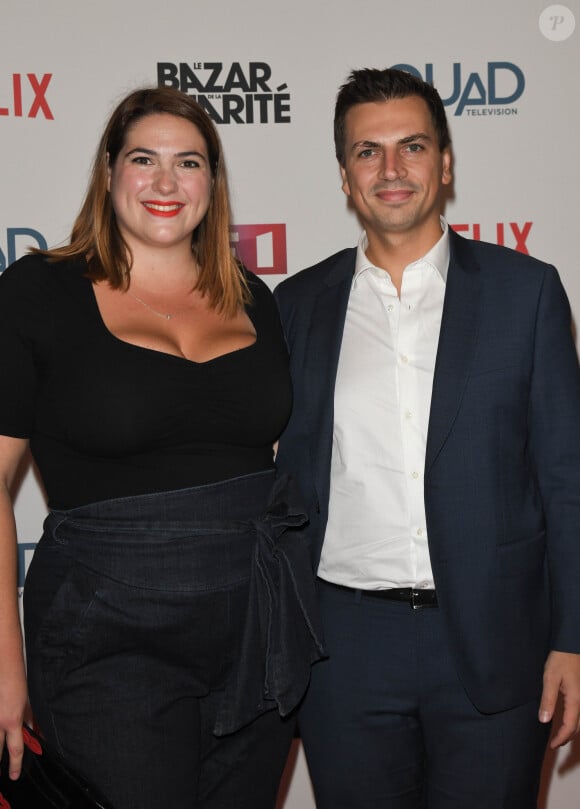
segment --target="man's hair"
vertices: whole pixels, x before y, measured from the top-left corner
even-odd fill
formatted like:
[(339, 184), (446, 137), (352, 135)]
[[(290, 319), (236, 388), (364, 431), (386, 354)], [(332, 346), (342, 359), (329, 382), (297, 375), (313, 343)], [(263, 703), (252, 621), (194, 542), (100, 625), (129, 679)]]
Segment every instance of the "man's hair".
[(132, 127), (148, 116), (165, 114), (186, 120), (197, 128), (207, 147), (210, 169), (213, 182), (208, 211), (192, 235), (192, 250), (200, 266), (200, 272), (196, 287), (200, 292), (207, 295), (211, 306), (227, 315), (234, 315), (241, 304), (249, 300), (247, 285), (238, 265), (232, 254), (229, 242), (230, 208), (227, 179), (222, 147), (216, 128), (206, 111), (192, 98), (176, 89), (155, 87), (138, 89), (121, 100), (108, 121), (98, 147), (85, 199), (73, 226), (69, 245), (47, 251), (35, 250), (53, 261), (75, 258), (86, 258), (88, 265), (88, 277), (94, 280), (108, 280), (111, 287), (125, 289), (129, 287), (132, 255), (119, 230), (107, 186), (109, 167), (113, 166)]
[(414, 96), (422, 98), (427, 104), (437, 136), (439, 148), (442, 152), (451, 143), (445, 111), (441, 98), (435, 88), (414, 75), (405, 71), (394, 69), (378, 69), (366, 68), (351, 72), (346, 83), (341, 86), (337, 96), (334, 121), (334, 135), (336, 156), (341, 166), (345, 164), (345, 121), (348, 110), (354, 106), (362, 103), (386, 101)]

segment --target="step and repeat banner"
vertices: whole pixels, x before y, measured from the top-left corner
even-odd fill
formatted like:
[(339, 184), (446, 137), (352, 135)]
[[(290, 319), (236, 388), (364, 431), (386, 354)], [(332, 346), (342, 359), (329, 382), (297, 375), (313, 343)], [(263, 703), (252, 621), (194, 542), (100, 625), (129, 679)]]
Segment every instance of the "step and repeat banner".
[[(145, 84), (177, 87), (200, 101), (218, 125), (226, 153), (234, 214), (232, 249), (273, 288), (283, 278), (358, 240), (359, 228), (342, 195), (332, 139), (333, 106), (338, 88), (354, 68), (401, 66), (434, 83), (446, 104), (454, 147), (454, 188), (445, 213), (450, 224), (466, 237), (499, 243), (556, 264), (568, 292), (576, 322), (580, 317), (580, 273), (577, 238), (580, 203), (580, 109), (577, 80), (580, 69), (580, 0), (555, 5), (535, 0), (489, 0), (480, 3), (455, 0), (398, 4), (375, 0), (321, 2), (264, 0), (171, 0), (165, 3), (131, 0), (81, 3), (70, 0), (0, 0), (0, 141), (2, 146), (0, 212), (0, 272), (32, 246), (54, 246), (66, 241), (86, 187), (91, 160), (105, 122), (116, 103), (129, 91)], [(575, 809), (580, 791), (580, 741), (548, 757), (544, 770), (542, 809)], [(46, 506), (33, 471), (26, 471), (16, 499), (22, 581), (37, 540)], [(302, 754), (297, 745), (289, 762), (279, 809), (311, 809), (314, 803)]]

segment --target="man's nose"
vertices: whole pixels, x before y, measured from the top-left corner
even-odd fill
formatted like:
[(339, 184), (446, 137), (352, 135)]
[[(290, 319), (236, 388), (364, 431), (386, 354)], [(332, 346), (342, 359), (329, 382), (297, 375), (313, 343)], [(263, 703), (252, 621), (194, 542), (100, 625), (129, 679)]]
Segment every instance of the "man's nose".
[(385, 149), (383, 152), (383, 156), (381, 169), (381, 173), (384, 178), (391, 181), (398, 179), (406, 174), (403, 162), (399, 153), (398, 150)]

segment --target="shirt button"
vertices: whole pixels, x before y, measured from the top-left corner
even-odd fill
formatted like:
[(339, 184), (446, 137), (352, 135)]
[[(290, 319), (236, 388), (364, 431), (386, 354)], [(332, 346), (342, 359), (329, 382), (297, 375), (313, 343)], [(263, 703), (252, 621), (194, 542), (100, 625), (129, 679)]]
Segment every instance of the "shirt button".
[(387, 307), (387, 311), (390, 312), (392, 312), (394, 308), (395, 307), (391, 304), (390, 303)]
[(422, 528), (418, 528), (416, 532), (417, 536), (421, 536), (423, 535), (423, 531)]
[(409, 420), (410, 419), (412, 418), (412, 413), (410, 410), (406, 410), (408, 411), (405, 411), (405, 419)]
[[(413, 479), (417, 479), (419, 477), (419, 473), (415, 471), (411, 475)], [(421, 530), (420, 528), (419, 530)]]
[(402, 355), (401, 359), (402, 363), (407, 364), (408, 362), (408, 357), (406, 355)]

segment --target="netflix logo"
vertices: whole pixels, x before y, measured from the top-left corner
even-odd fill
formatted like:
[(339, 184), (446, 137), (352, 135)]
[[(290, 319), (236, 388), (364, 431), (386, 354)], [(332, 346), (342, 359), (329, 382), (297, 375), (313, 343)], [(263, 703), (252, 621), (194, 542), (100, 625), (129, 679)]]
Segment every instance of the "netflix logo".
[[(483, 231), (483, 239), (486, 241), (509, 247), (517, 251), (528, 255), (527, 240), (532, 227), (533, 222), (525, 222), (521, 224), (514, 222), (506, 223), (500, 222)], [(454, 231), (479, 242), (482, 238), (482, 226), (478, 223), (472, 224), (451, 224), (450, 226)]]
[(36, 118), (40, 116), (51, 121), (54, 117), (47, 96), (48, 88), (52, 78), (52, 74), (48, 73), (38, 76), (33, 73), (22, 74), (14, 73), (10, 78), (7, 88), (3, 88), (0, 81), (0, 116)]

